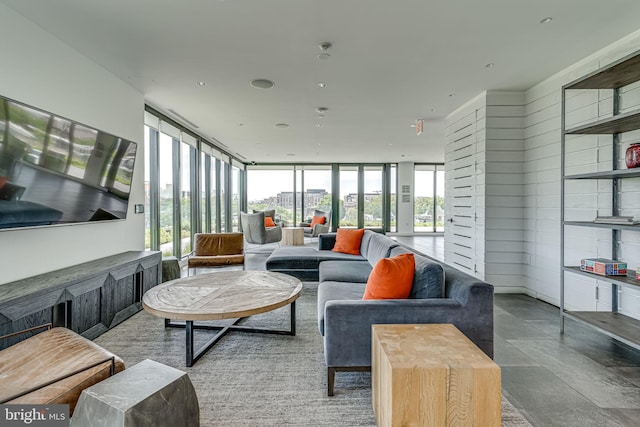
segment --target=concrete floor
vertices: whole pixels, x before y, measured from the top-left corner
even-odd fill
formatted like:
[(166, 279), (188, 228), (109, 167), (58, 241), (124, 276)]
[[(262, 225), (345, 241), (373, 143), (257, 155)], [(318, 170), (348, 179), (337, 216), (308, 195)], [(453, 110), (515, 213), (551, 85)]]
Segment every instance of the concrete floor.
[[(494, 301), (495, 360), (502, 370), (502, 384), (504, 394), (534, 426), (546, 427), (551, 426), (640, 426), (640, 352), (604, 335), (570, 320), (566, 320), (564, 336), (560, 334), (560, 317), (559, 308), (531, 297), (520, 294), (495, 294)], [(410, 237), (393, 237), (398, 241), (437, 259), (444, 260), (444, 237), (414, 236)]]

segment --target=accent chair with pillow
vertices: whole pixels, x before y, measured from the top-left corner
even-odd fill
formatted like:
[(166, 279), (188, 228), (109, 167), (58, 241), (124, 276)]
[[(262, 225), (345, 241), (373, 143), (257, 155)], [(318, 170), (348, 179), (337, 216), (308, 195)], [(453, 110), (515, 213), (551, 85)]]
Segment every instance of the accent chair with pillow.
[[(240, 222), (243, 232), (245, 240), (249, 243), (258, 244), (265, 244), (279, 242), (282, 240), (282, 229), (280, 225), (273, 222), (273, 216), (267, 216), (264, 210), (251, 214), (243, 212), (240, 213)], [(270, 220), (273, 226), (267, 226), (267, 221)]]
[(327, 211), (315, 210), (314, 215), (310, 222), (304, 222), (299, 224), (300, 227), (303, 227), (305, 237), (318, 237), (322, 233), (328, 233), (330, 230), (331, 210)]

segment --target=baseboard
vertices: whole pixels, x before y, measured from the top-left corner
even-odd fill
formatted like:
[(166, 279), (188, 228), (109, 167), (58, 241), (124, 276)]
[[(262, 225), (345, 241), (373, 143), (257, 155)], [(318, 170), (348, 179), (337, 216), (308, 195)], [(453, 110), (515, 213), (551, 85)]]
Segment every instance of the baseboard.
[(525, 294), (531, 296), (532, 296), (529, 291), (525, 287), (519, 286), (494, 286), (494, 293), (496, 294), (500, 293), (521, 294)]

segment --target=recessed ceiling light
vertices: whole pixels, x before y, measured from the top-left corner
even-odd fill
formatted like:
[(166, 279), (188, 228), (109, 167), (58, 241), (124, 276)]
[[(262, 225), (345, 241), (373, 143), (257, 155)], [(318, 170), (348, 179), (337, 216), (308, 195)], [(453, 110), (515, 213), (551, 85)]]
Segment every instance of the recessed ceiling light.
[(241, 127), (245, 124), (242, 123), (237, 123), (237, 126)]
[(269, 89), (271, 88), (275, 85), (274, 82), (267, 79), (255, 79), (250, 82), (250, 85), (255, 88), (264, 89)]
[(455, 93), (451, 93), (447, 96), (452, 97), (456, 96), (455, 95)]
[(495, 64), (493, 63), (488, 63), (484, 66), (487, 68), (491, 68), (494, 67)]
[(391, 143), (386, 144), (389, 146), (393, 146), (393, 144)]
[(289, 126), (289, 124), (285, 123), (278, 123), (274, 125), (275, 127), (280, 128), (288, 128)]
[(202, 81), (199, 81), (198, 84), (200, 86), (206, 86), (206, 82)]
[(319, 123), (318, 123), (314, 126), (318, 127), (322, 127), (323, 125)]
[(434, 108), (433, 108), (429, 111), (434, 112), (438, 110)]
[(325, 51), (326, 51), (332, 47), (332, 44), (328, 42), (324, 42), (319, 45), (320, 50)]
[(325, 82), (320, 82), (316, 84), (318, 85), (317, 86), (321, 88), (325, 88), (327, 87), (327, 83)]
[(328, 111), (328, 108), (327, 107), (316, 107), (315, 111), (318, 113), (326, 113), (324, 112)]
[(551, 17), (547, 17), (543, 19), (540, 22), (540, 24), (544, 24), (548, 23), (552, 21), (552, 18)]

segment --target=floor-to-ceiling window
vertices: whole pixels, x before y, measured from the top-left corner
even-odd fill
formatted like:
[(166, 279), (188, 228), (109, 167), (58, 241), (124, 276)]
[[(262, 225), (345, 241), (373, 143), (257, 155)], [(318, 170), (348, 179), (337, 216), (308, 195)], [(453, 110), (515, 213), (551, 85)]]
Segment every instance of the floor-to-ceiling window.
[(390, 189), (389, 187), (390, 206), (389, 225), (388, 230), (391, 232), (397, 232), (397, 165), (393, 164), (390, 168)]
[(340, 201), (339, 199), (339, 227), (358, 228), (358, 166), (340, 166), (339, 171)]
[(276, 218), (288, 225), (293, 225), (294, 202), (293, 185), (294, 175), (292, 166), (248, 166), (246, 171), (247, 175), (247, 212), (276, 209)]
[(319, 210), (327, 212), (331, 209), (331, 167), (327, 165), (305, 165), (296, 168), (298, 169), (300, 176), (297, 181), (300, 183), (298, 187), (302, 193), (300, 211), (301, 209), (301, 219), (308, 219), (312, 218), (315, 210)]
[(232, 230), (227, 225), (227, 213), (230, 208), (231, 203), (227, 201), (227, 196), (229, 193), (227, 186), (229, 181), (228, 177), (229, 173), (229, 161), (227, 156), (221, 156), (220, 163), (219, 173), (220, 205), (220, 232), (228, 232)]
[(192, 250), (192, 236), (197, 224), (192, 224), (193, 219), (193, 213), (198, 210), (194, 205), (197, 199), (192, 198), (193, 191), (196, 187), (195, 182), (197, 178), (196, 171), (197, 141), (189, 135), (182, 135), (182, 141), (180, 146), (180, 220), (181, 256), (187, 255)]
[(241, 201), (241, 171), (240, 166), (234, 163), (231, 168), (231, 226), (232, 231), (239, 231), (239, 217)]
[(152, 196), (152, 190), (151, 175), (152, 167), (151, 154), (153, 149), (152, 146), (157, 146), (157, 130), (145, 125), (144, 132), (144, 150), (145, 154), (144, 163), (144, 187), (145, 233), (145, 250), (152, 250), (151, 234), (152, 230), (151, 218), (152, 208), (151, 204)]
[(382, 166), (364, 166), (364, 213), (363, 224), (365, 228), (382, 228), (383, 224), (383, 170)]
[(427, 164), (415, 164), (414, 169), (414, 232), (432, 232), (444, 230), (444, 171), (443, 165)]
[(238, 230), (238, 213), (243, 205), (245, 196), (243, 192), (244, 165), (228, 155), (216, 150), (209, 143), (197, 138), (194, 134), (156, 112), (151, 113), (148, 108), (145, 114), (145, 248), (152, 250), (161, 250), (164, 255), (172, 255), (183, 258), (192, 250), (193, 244), (192, 239), (195, 232), (214, 232)]
[(161, 131), (159, 137), (159, 177), (158, 185), (159, 189), (159, 218), (160, 222), (159, 239), (160, 249), (165, 256), (174, 255), (174, 219), (176, 210), (174, 204), (174, 144), (178, 143), (177, 139)]
[(435, 177), (436, 177), (436, 186), (435, 219), (436, 217), (435, 227), (437, 232), (444, 232), (444, 217), (445, 211), (444, 212), (445, 197), (445, 176), (444, 165), (437, 165)]

